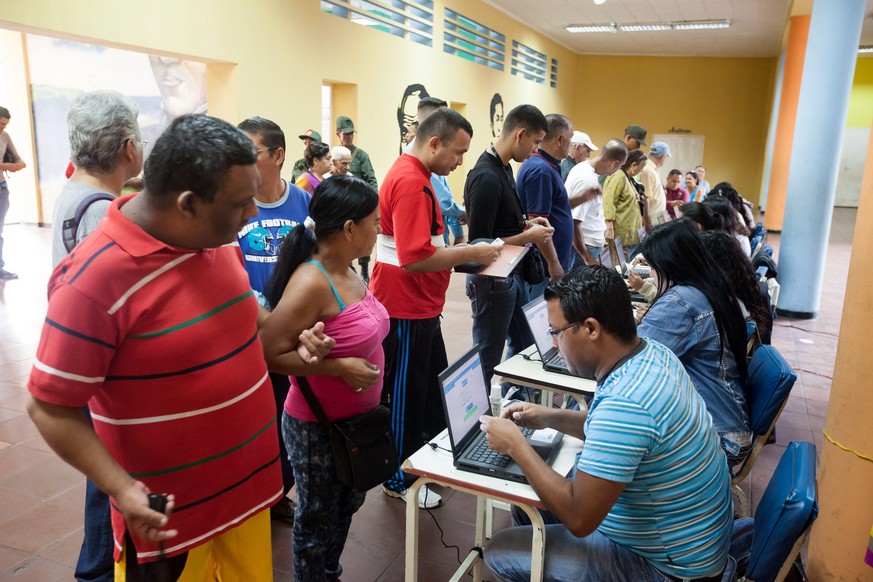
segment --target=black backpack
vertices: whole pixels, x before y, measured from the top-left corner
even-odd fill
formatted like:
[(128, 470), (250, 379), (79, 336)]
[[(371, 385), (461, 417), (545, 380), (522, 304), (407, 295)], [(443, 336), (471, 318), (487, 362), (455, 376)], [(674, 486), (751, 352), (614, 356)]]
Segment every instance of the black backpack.
[(109, 193), (99, 192), (90, 195), (80, 202), (75, 212), (74, 217), (63, 221), (62, 228), (62, 240), (65, 248), (68, 254), (73, 250), (77, 243), (78, 228), (83, 216), (92, 203), (102, 200), (106, 200), (111, 201), (117, 198)]

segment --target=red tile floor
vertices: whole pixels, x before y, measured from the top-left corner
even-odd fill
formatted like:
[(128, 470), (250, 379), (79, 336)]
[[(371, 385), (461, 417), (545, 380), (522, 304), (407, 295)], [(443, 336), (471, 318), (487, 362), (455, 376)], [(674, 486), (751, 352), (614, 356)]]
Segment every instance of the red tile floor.
[[(5, 229), (7, 268), (21, 275), (19, 280), (0, 283), (0, 580), (40, 582), (71, 579), (82, 536), (84, 478), (52, 453), (25, 414), (26, 386), (46, 307), (45, 286), (50, 270), (50, 229), (12, 224)], [(834, 214), (819, 318), (807, 321), (777, 320), (772, 341), (798, 373), (798, 381), (778, 424), (776, 445), (766, 447), (745, 485), (754, 506), (789, 440), (811, 440), (820, 447), (832, 376), (856, 211), (837, 208)], [(405, 518), (404, 503), (373, 490), (354, 520), (343, 558), (345, 582), (397, 581), (403, 579)], [(421, 518), (420, 580), (446, 581), (458, 563), (456, 549), (442, 547), (440, 528), (447, 544), (460, 546), (463, 555), (472, 541), (474, 498), (444, 489), (444, 506)], [(445, 311), (444, 330), (450, 362), (471, 344), (469, 308), (461, 276), (453, 276)], [(276, 580), (290, 580), (290, 528), (273, 525), (273, 551)], [(508, 525), (508, 513), (497, 511), (495, 528)], [(778, 236), (770, 235), (770, 243), (778, 247)]]

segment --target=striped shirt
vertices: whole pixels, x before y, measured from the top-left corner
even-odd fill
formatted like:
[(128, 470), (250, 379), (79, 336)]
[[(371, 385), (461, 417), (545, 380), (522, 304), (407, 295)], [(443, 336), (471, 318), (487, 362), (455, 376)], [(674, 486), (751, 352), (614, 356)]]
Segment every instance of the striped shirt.
[(614, 369), (598, 388), (590, 407), (585, 427), (586, 441), (577, 465), (578, 470), (609, 481), (628, 483), (623, 492), (599, 527), (605, 536), (642, 556), (661, 571), (680, 578), (706, 577), (720, 572), (726, 561), (732, 521), (732, 504), (729, 473), (710, 415), (679, 360), (664, 345), (645, 339), (647, 346)]
[[(66, 407), (90, 406), (95, 430), (109, 452), (127, 472), (156, 492), (174, 493), (177, 503), (168, 525), (180, 532), (164, 548), (166, 556), (182, 553), (229, 530), (269, 506), (282, 495), (274, 401), (256, 325), (257, 307), (236, 246), (197, 250), (174, 248), (154, 239), (120, 212), (131, 196), (115, 200), (97, 230), (56, 267), (49, 282), (49, 306), (28, 388), (35, 398)], [(116, 560), (120, 557), (125, 531), (124, 519), (113, 501), (112, 516)], [(158, 547), (134, 537), (138, 561), (151, 561), (158, 557)]]

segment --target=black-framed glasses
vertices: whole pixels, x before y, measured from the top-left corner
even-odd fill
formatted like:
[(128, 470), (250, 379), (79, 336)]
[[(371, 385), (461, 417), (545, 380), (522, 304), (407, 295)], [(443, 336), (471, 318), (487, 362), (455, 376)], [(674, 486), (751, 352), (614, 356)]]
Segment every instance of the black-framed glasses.
[(572, 327), (578, 327), (580, 322), (575, 322), (559, 328), (553, 328), (549, 327), (548, 333), (553, 339), (557, 339), (558, 336), (563, 332)]

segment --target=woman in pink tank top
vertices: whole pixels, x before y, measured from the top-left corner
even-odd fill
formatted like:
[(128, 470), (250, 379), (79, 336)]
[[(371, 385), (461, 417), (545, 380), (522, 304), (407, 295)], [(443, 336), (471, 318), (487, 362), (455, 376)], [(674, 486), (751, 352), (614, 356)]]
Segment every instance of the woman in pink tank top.
[[(379, 232), (378, 196), (365, 182), (351, 175), (337, 175), (322, 181), (313, 193), (306, 225), (297, 225), (283, 240), (276, 267), (265, 294), (274, 309), (262, 326), (260, 334), (270, 370), (291, 375), (291, 384), (282, 420), (282, 433), (297, 484), (297, 507), (292, 537), (294, 575), (297, 580), (337, 580), (342, 571), (339, 561), (354, 513), (362, 506), (366, 494), (338, 483), (327, 430), (318, 422), (299, 389), (295, 376), (305, 376), (329, 421), (365, 413), (379, 404), (382, 389), (384, 356), (381, 345), (389, 329), (389, 315), (349, 265), (354, 258), (370, 255)], [(328, 356), (316, 363), (305, 363), (297, 352), (300, 335), (321, 320), (325, 334), (337, 342)]]

